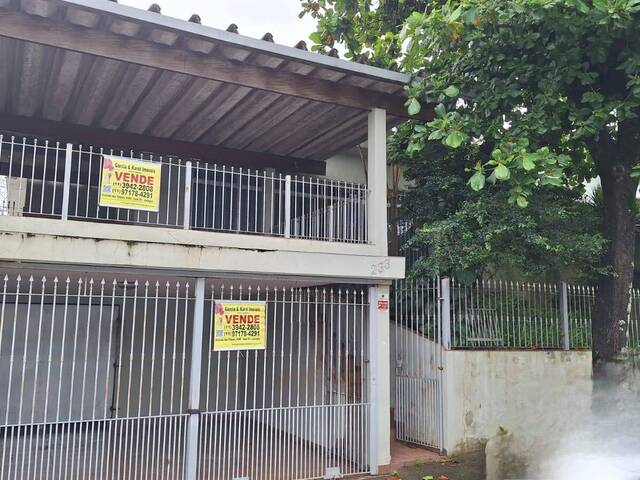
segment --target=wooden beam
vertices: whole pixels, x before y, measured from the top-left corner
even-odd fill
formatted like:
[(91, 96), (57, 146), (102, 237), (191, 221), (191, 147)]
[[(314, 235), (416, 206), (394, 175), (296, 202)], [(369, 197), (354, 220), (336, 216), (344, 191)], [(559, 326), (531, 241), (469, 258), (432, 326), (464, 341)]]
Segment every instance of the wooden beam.
[[(178, 48), (160, 46), (146, 40), (123, 37), (95, 29), (85, 29), (33, 17), (20, 12), (0, 11), (0, 36), (46, 45), (87, 54), (180, 73), (306, 99), (366, 110), (380, 108), (395, 116), (408, 117), (403, 96), (393, 95), (344, 84), (238, 62), (234, 62), (211, 56), (198, 55)], [(433, 119), (433, 109), (429, 106), (422, 110), (416, 118), (427, 121)]]
[(223, 163), (256, 168), (274, 168), (285, 173), (305, 173), (317, 175), (325, 175), (325, 162), (284, 156), (231, 149), (224, 147), (193, 143), (91, 127), (0, 113), (0, 130), (20, 134), (38, 136), (61, 142), (81, 143), (99, 147), (128, 150), (135, 150), (197, 159), (207, 162)]

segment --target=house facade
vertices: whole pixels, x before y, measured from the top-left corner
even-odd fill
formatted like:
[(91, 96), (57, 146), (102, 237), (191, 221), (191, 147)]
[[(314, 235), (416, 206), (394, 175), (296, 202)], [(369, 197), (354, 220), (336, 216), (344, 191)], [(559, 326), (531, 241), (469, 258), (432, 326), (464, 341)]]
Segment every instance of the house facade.
[[(196, 14), (187, 22), (162, 16), (158, 7), (143, 11), (101, 0), (0, 0), (0, 260), (3, 272), (0, 281), (0, 478), (153, 478), (278, 479), (333, 478), (355, 473), (375, 473), (390, 462), (389, 284), (404, 275), (404, 259), (388, 256), (386, 130), (403, 120), (405, 75), (273, 43), (270, 34), (259, 40), (203, 26)], [(333, 158), (331, 172), (340, 172), (338, 153), (365, 143), (366, 183), (327, 175), (327, 160)]]

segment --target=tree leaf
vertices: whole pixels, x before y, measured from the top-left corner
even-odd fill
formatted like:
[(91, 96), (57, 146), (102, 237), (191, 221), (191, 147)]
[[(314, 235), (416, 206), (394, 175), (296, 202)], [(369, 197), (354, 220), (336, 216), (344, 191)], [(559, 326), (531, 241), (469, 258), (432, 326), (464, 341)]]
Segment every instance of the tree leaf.
[(484, 187), (485, 183), (485, 177), (483, 173), (481, 172), (476, 172), (470, 179), (468, 183), (469, 183), (470, 187), (475, 191), (479, 191), (480, 190)]
[(495, 173), (495, 177), (499, 180), (506, 180), (510, 178), (510, 172), (508, 168), (503, 164), (499, 163), (495, 168), (494, 173)]
[(321, 44), (322, 42), (322, 36), (320, 32), (314, 32), (309, 35), (309, 39), (313, 42), (317, 44)]
[(449, 97), (454, 97), (458, 96), (459, 92), (459, 90), (456, 86), (452, 85), (451, 85), (444, 90), (445, 95), (446, 95)]
[(447, 136), (445, 140), (445, 144), (453, 148), (457, 148), (462, 144), (464, 140), (464, 136), (461, 132), (457, 131), (453, 131), (455, 132), (452, 132)]
[(421, 108), (420, 104), (416, 98), (411, 98), (408, 102), (408, 111), (409, 115), (415, 115), (420, 112)]
[(526, 208), (528, 205), (528, 199), (523, 195), (521, 194), (517, 196), (516, 201), (517, 205), (521, 208)]
[(450, 22), (454, 22), (455, 21), (461, 16), (462, 12), (462, 5), (459, 5), (450, 15), (449, 20)]
[(523, 168), (528, 171), (533, 170), (535, 167), (535, 163), (533, 159), (533, 155), (527, 154), (526, 153), (523, 157), (522, 162)]
[(428, 140), (439, 140), (443, 138), (444, 134), (441, 130), (435, 130), (428, 136)]

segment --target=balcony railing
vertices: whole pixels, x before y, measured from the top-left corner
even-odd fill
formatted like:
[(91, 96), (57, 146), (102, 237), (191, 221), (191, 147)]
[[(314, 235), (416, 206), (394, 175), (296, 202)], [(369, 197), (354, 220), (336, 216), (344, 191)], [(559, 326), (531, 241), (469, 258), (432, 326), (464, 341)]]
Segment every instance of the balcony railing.
[[(315, 177), (301, 177), (181, 159), (173, 156), (159, 156), (151, 154), (110, 150), (0, 134), (0, 215), (25, 216), (39, 216), (75, 220), (129, 224), (209, 231), (241, 233), (353, 243), (367, 243), (367, 186), (358, 184)], [(158, 211), (146, 211), (128, 208), (108, 207), (98, 204), (103, 155), (114, 155), (161, 164), (161, 191)]]

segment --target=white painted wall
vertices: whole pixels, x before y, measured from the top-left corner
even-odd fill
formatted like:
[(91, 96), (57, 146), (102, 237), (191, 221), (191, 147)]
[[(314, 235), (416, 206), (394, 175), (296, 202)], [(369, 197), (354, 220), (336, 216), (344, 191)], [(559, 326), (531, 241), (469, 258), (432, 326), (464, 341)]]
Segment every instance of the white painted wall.
[[(43, 304), (42, 310), (35, 299), (30, 309), (28, 303), (6, 308), (5, 323), (0, 340), (0, 412), (5, 415), (5, 406), (8, 399), (8, 424), (64, 420), (72, 420), (109, 417), (113, 384), (113, 368), (108, 360), (110, 308), (84, 305), (67, 305), (66, 329), (64, 319), (64, 305)], [(75, 317), (79, 319), (76, 329)], [(52, 356), (49, 363), (49, 350)]]
[(0, 239), (4, 248), (0, 249), (0, 260), (12, 262), (16, 261), (125, 267), (157, 268), (203, 272), (233, 272), (264, 276), (282, 275), (322, 277), (327, 284), (332, 279), (360, 279), (379, 283), (404, 276), (404, 258), (379, 255), (376, 245), (364, 245), (212, 232), (205, 232), (100, 223), (88, 223), (39, 218), (0, 216)]
[[(362, 154), (364, 157), (364, 163), (360, 155), (356, 148), (342, 152), (333, 156), (326, 160), (326, 172), (325, 176), (330, 179), (338, 179), (342, 181), (367, 184), (367, 177), (365, 167), (367, 155), (367, 147), (362, 147)], [(400, 176), (399, 185), (399, 190), (407, 190), (410, 184), (404, 177)], [(391, 167), (387, 167), (387, 184), (390, 188), (392, 184), (392, 171)]]
[(519, 441), (538, 448), (548, 442), (550, 436), (561, 435), (574, 429), (590, 413), (592, 388), (591, 377), (591, 353), (576, 351), (445, 351), (445, 448), (450, 454), (477, 447), (480, 443), (495, 435), (500, 427), (506, 428)]

